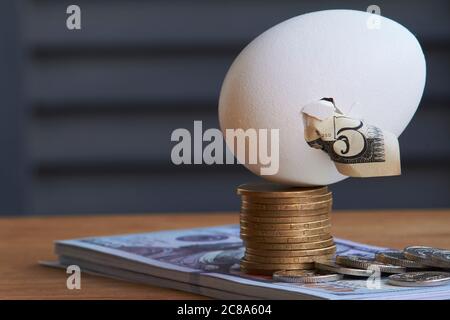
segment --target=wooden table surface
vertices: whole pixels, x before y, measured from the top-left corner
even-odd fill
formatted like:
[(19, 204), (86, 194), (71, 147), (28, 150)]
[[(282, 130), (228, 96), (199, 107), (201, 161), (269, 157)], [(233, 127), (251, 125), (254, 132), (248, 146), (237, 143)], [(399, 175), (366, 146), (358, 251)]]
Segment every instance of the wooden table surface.
[[(12, 218), (0, 218), (0, 299), (197, 299), (203, 297), (174, 290), (137, 284), (82, 274), (82, 290), (67, 290), (66, 285), (66, 273), (62, 270), (48, 268), (36, 264), (40, 260), (54, 260), (53, 247), (53, 240), (94, 236), (153, 231), (171, 229), (210, 226), (223, 224), (238, 223), (238, 213), (213, 213), (215, 214), (129, 215)], [(404, 210), (402, 211), (374, 211), (334, 212), (332, 216), (333, 232), (335, 236), (375, 245), (397, 248), (402, 248), (408, 245), (425, 245), (450, 248), (450, 210)]]

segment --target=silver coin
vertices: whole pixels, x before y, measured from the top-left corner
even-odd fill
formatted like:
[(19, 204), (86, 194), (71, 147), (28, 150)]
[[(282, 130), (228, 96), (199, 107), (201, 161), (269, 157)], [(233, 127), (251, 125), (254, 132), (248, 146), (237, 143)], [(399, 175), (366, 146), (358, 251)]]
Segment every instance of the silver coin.
[(433, 253), (439, 251), (444, 251), (441, 249), (431, 247), (421, 246), (409, 246), (411, 247), (406, 247), (403, 252), (406, 258), (417, 262), (424, 265), (434, 267), (441, 267), (440, 265), (432, 260), (432, 257)]
[(370, 277), (374, 272), (374, 270), (357, 269), (353, 268), (344, 267), (337, 264), (333, 261), (323, 261), (319, 262), (315, 262), (315, 268), (319, 270), (346, 275), (362, 277)]
[(283, 271), (278, 271), (273, 274), (273, 279), (280, 282), (299, 283), (318, 283), (335, 281), (340, 280), (344, 277), (341, 274), (321, 273), (317, 271), (291, 270), (281, 270)]
[(336, 263), (343, 266), (361, 269), (371, 269), (378, 268), (380, 272), (385, 273), (402, 273), (406, 272), (406, 268), (404, 267), (385, 263), (377, 261), (373, 258), (364, 257), (352, 255), (345, 256), (339, 255), (336, 258)]
[(418, 287), (437, 286), (446, 284), (450, 282), (450, 273), (445, 272), (431, 271), (421, 271), (419, 272), (410, 272), (399, 274), (389, 276), (387, 282), (392, 285), (399, 286), (414, 287)]
[(432, 261), (441, 267), (450, 269), (450, 250), (439, 250), (434, 252), (433, 252), (431, 256)]
[(380, 252), (375, 255), (375, 260), (384, 263), (408, 268), (421, 269), (427, 268), (427, 266), (421, 264), (415, 261), (407, 259), (402, 251), (383, 251), (385, 252)]

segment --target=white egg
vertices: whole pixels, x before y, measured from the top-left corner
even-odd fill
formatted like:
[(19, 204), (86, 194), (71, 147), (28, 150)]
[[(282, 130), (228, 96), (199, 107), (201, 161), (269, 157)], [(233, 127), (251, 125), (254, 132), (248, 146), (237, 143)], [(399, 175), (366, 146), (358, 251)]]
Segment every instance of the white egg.
[[(304, 138), (304, 128), (300, 113), (302, 106), (325, 97), (332, 97), (340, 110), (350, 116), (360, 117), (367, 122), (398, 135), (403, 131), (416, 111), (424, 89), (426, 74), (425, 59), (419, 43), (412, 33), (395, 21), (382, 17), (378, 28), (369, 28), (368, 20), (374, 17), (366, 12), (347, 10), (326, 10), (298, 16), (276, 25), (253, 40), (237, 57), (228, 71), (221, 89), (219, 105), (219, 118), (222, 131), (226, 136), (225, 129), (250, 128), (280, 129), (280, 143), (279, 169), (277, 174), (262, 177), (275, 182), (293, 185), (325, 185), (337, 182), (345, 178), (336, 169), (334, 164), (323, 151), (314, 149), (307, 145)], [(259, 175), (262, 164), (245, 164), (247, 168)]]

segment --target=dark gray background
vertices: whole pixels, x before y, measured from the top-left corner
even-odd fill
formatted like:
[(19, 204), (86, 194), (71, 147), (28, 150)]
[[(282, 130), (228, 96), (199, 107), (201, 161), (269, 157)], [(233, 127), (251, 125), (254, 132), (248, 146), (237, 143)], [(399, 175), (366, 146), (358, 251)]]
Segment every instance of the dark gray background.
[[(182, 127), (192, 129), (193, 120), (204, 120), (204, 128), (217, 127), (217, 101), (222, 80), (233, 59), (250, 40), (268, 28), (288, 18), (311, 11), (340, 8), (363, 10), (373, 3), (364, 1), (210, 1), (121, 1), (1, 0), (0, 5), (0, 196), (0, 214), (13, 215), (42, 214), (202, 211), (238, 210), (239, 201), (235, 194), (235, 186), (245, 182), (259, 179), (239, 166), (173, 166), (170, 159), (172, 129)], [(403, 176), (362, 180), (350, 179), (330, 187), (335, 192), (335, 208), (426, 208), (449, 207), (450, 203), (450, 111), (449, 107), (450, 95), (450, 1), (377, 1), (384, 16), (397, 20), (415, 33), (425, 50), (428, 77), (425, 93), (417, 114), (400, 139)], [(82, 31), (66, 30), (66, 9), (69, 4), (79, 4), (82, 10)]]

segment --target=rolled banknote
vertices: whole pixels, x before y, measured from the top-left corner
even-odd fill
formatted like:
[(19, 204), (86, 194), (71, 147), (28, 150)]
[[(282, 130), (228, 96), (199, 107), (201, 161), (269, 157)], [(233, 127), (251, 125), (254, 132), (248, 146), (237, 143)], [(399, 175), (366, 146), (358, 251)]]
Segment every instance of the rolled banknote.
[(304, 122), (304, 137), (309, 146), (322, 150), (327, 153), (336, 166), (337, 170), (344, 175), (354, 177), (367, 177), (401, 175), (399, 146), (397, 137), (393, 134), (380, 128), (366, 123), (362, 120), (345, 116), (335, 105), (333, 99), (329, 98), (325, 98), (307, 105), (302, 110), (302, 114)]

